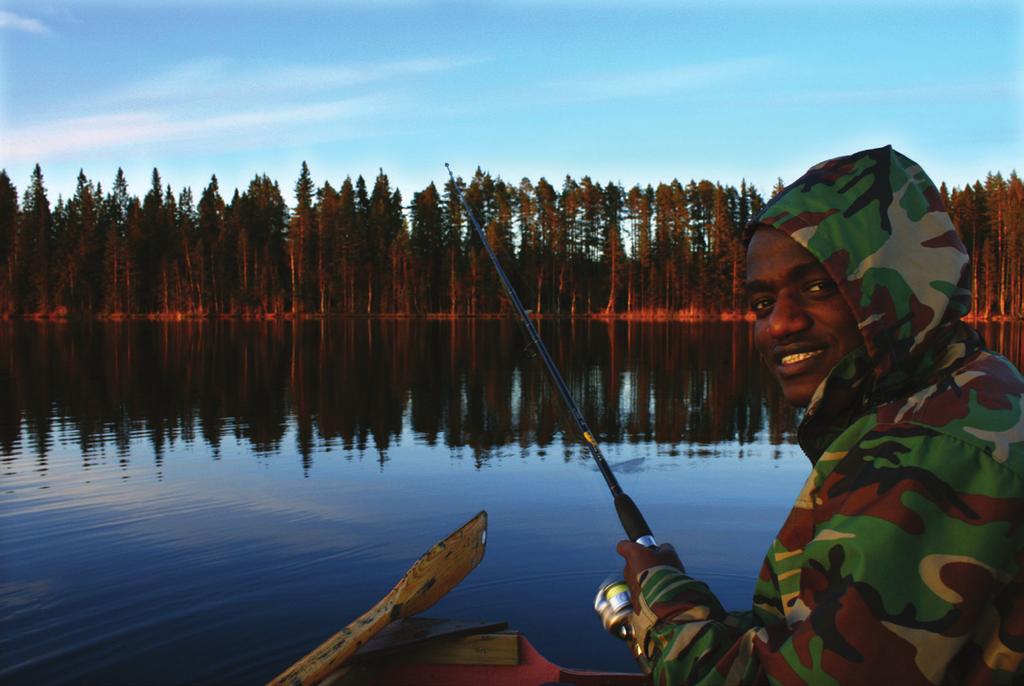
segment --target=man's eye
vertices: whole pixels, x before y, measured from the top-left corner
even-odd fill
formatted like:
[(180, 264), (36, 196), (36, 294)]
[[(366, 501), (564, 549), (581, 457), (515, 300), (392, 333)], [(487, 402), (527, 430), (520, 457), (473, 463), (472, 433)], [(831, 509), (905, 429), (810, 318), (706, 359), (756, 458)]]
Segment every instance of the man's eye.
[(766, 311), (771, 305), (773, 301), (769, 298), (755, 298), (750, 303), (750, 309), (756, 313)]
[(809, 292), (815, 293), (835, 290), (836, 286), (835, 283), (830, 280), (820, 280), (809, 283), (806, 289)]

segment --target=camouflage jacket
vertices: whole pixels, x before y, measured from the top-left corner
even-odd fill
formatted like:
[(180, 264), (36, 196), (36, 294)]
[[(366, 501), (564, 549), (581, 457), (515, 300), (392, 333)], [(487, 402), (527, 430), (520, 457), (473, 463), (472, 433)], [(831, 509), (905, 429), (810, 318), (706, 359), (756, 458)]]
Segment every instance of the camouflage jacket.
[(817, 389), (799, 428), (799, 442), (813, 463), (812, 471), (762, 565), (750, 611), (727, 614), (705, 584), (672, 567), (654, 567), (639, 573), (641, 591), (633, 621), (638, 644), (657, 684), (998, 684), (1024, 681), (1024, 381), (1007, 359), (985, 350), (978, 335), (960, 321), (970, 304), (967, 255), (931, 181), (915, 163), (888, 147), (823, 162), (791, 185), (763, 210), (757, 221), (786, 232), (822, 262), (855, 315), (866, 343), (842, 359)]

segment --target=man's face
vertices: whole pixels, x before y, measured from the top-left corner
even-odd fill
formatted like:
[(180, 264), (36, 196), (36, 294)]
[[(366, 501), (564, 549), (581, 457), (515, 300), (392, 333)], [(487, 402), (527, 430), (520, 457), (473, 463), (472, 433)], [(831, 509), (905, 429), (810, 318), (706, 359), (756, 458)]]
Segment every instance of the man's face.
[(745, 285), (749, 306), (756, 316), (754, 335), (755, 346), (771, 372), (778, 380), (786, 400), (794, 406), (806, 407), (816, 388), (843, 356), (863, 343), (855, 318), (830, 276), (813, 255), (780, 230), (764, 227), (754, 233), (747, 250), (747, 281)]

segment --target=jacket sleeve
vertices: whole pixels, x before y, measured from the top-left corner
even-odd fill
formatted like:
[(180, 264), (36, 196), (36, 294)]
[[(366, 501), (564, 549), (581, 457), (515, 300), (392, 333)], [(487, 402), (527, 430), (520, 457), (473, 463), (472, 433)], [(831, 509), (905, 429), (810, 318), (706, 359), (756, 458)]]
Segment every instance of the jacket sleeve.
[(1009, 683), (1024, 672), (1024, 604), (1021, 579), (1024, 488), (1021, 477), (978, 448), (920, 426), (889, 426), (870, 432), (847, 451), (825, 454), (816, 466), (802, 495), (770, 551), (761, 573), (753, 616), (726, 613), (705, 584), (672, 567), (653, 567), (639, 573), (640, 598), (635, 601), (634, 637), (656, 684), (884, 684), (934, 684), (952, 676), (957, 683)]

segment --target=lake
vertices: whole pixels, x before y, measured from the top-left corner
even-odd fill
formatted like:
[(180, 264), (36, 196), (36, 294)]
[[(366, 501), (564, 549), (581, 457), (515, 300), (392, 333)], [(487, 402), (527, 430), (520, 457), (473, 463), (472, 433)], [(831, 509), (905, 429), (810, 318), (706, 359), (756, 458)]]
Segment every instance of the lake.
[[(392, 587), (416, 557), (483, 508), (490, 518), (487, 554), (478, 569), (427, 614), (460, 619), (507, 620), (550, 659), (566, 666), (633, 670), (625, 645), (604, 634), (590, 604), (599, 582), (623, 568), (613, 546), (623, 536), (603, 481), (567, 424), (555, 393), (514, 322), (500, 320), (342, 320), (299, 322), (0, 323), (0, 678), (6, 683), (263, 683), (363, 612)], [(708, 582), (729, 609), (747, 608), (761, 558), (799, 490), (810, 465), (794, 443), (795, 412), (786, 406), (752, 351), (749, 323), (655, 323), (543, 320), (539, 328), (623, 487), (639, 504), (659, 540), (674, 542), (690, 572)], [(989, 344), (1021, 364), (1021, 323), (984, 326)]]

